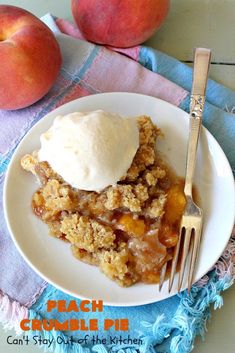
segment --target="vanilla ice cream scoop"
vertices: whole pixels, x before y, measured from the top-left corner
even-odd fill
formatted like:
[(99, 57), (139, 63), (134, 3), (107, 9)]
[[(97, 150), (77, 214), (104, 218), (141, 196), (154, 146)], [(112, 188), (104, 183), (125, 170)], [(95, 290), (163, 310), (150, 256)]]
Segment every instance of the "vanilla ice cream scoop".
[(83, 190), (94, 191), (99, 192), (109, 185), (114, 185), (124, 176), (131, 165), (134, 157), (139, 146), (139, 133), (136, 118), (125, 118), (113, 113), (108, 113), (100, 110), (89, 112), (77, 112), (62, 116), (56, 117), (51, 127), (48, 131), (41, 135), (41, 147), (38, 153), (39, 160), (48, 162), (54, 171), (58, 173), (65, 181), (73, 187)]

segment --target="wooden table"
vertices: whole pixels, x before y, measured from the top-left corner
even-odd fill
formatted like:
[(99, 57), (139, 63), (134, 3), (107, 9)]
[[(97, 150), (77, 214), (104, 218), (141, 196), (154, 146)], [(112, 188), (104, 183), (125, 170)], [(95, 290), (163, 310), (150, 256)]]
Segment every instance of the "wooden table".
[[(211, 48), (213, 53), (210, 77), (225, 85), (235, 91), (235, 0), (172, 0), (170, 12), (164, 24), (161, 28), (146, 44), (149, 45), (190, 64), (192, 60), (192, 48), (199, 46), (203, 46)], [(200, 339), (196, 339), (194, 353), (234, 353), (235, 311), (235, 285), (231, 289), (226, 291), (224, 295), (224, 305), (221, 310), (212, 311), (212, 322), (208, 324), (208, 332), (204, 343)], [(57, 1), (53, 0), (0, 0), (0, 4), (8, 3), (9, 4), (22, 7), (30, 11), (39, 17), (49, 12), (57, 16), (72, 20), (70, 8), (70, 0), (61, 0)], [(7, 335), (0, 327), (0, 352), (7, 353), (36, 353), (35, 347), (10, 346), (6, 344), (6, 339)]]

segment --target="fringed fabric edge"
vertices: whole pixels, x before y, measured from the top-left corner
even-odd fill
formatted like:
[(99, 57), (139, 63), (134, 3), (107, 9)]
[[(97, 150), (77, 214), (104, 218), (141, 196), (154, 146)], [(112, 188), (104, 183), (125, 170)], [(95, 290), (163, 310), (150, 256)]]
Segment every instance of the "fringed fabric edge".
[(29, 314), (28, 309), (24, 306), (20, 305), (19, 303), (15, 301), (11, 301), (8, 296), (0, 292), (0, 320), (5, 330), (11, 329), (15, 329), (16, 333), (19, 334), (22, 332), (19, 326), (19, 322), (24, 319), (27, 319)]

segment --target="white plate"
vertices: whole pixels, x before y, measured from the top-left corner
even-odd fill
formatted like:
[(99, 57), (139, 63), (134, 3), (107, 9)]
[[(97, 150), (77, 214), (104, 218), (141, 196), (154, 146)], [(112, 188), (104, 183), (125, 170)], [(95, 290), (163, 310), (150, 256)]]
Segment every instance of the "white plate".
[[(34, 191), (38, 187), (33, 176), (20, 168), (20, 160), (23, 155), (39, 148), (39, 135), (50, 127), (54, 118), (58, 115), (63, 115), (76, 111), (87, 111), (100, 109), (125, 115), (134, 116), (144, 114), (149, 115), (152, 119), (163, 131), (165, 138), (158, 142), (158, 149), (162, 151), (169, 162), (180, 176), (184, 176), (186, 151), (188, 132), (188, 114), (172, 105), (164, 101), (152, 97), (129, 93), (105, 93), (81, 98), (64, 105), (51, 112), (36, 124), (23, 139), (17, 148), (10, 163), (6, 177), (4, 191), (4, 202), (5, 214), (9, 229), (16, 246), (29, 265), (43, 278), (65, 292), (79, 298), (87, 298), (102, 299), (105, 304), (119, 306), (127, 305), (132, 306), (155, 302), (169, 297), (168, 287), (165, 283), (160, 294), (156, 285), (137, 284), (129, 288), (122, 288), (104, 276), (98, 268), (80, 262), (73, 257), (68, 244), (49, 236), (47, 226), (34, 215), (31, 210), (31, 198)], [(223, 152), (217, 142), (207, 130), (203, 128), (199, 145), (198, 161), (196, 167), (195, 184), (198, 188), (204, 213), (204, 230), (196, 276), (197, 281), (212, 267), (223, 251), (229, 239), (234, 222), (234, 203), (235, 197), (233, 176), (228, 162)], [(177, 292), (176, 280), (171, 296)]]

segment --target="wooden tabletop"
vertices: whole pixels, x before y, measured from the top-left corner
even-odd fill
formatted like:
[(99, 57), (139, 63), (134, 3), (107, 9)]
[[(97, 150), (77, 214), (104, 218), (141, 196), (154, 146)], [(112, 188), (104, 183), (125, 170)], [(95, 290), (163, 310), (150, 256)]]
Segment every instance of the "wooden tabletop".
[[(210, 73), (210, 77), (230, 88), (235, 90), (235, 0), (172, 0), (170, 12), (165, 22), (161, 28), (146, 44), (162, 51), (184, 62), (188, 63), (192, 62), (192, 49), (197, 46), (212, 48), (212, 63)], [(224, 300), (224, 305), (221, 310), (214, 311), (212, 308), (212, 322), (207, 324), (208, 332), (204, 343), (200, 339), (196, 339), (194, 353), (234, 353), (235, 311), (235, 285), (231, 289), (226, 291), (223, 296)], [(48, 12), (65, 19), (72, 20), (70, 8), (70, 0), (61, 0), (57, 1), (53, 0), (0, 0), (0, 4), (8, 4), (22, 7), (40, 17)], [(11, 333), (5, 333), (0, 327), (0, 352), (9, 353), (35, 353), (40, 351), (36, 350), (34, 346), (29, 347), (13, 346), (6, 345), (6, 337)]]

